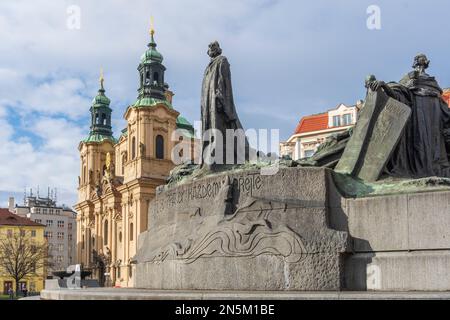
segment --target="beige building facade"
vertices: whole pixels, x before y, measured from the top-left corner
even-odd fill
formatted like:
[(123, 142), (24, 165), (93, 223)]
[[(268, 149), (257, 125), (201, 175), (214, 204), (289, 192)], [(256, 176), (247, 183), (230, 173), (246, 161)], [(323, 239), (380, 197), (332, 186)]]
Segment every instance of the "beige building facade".
[(183, 141), (189, 143), (194, 142), (194, 132), (192, 127), (172, 106), (172, 94), (164, 80), (165, 67), (162, 65), (163, 57), (157, 50), (152, 31), (148, 50), (143, 54), (138, 68), (140, 77), (139, 94), (136, 102), (127, 108), (124, 115), (127, 125), (117, 140), (112, 136), (110, 100), (105, 96), (102, 77), (99, 93), (94, 99), (91, 109), (91, 130), (89, 136), (79, 144), (80, 160), (81, 161), (78, 192), (78, 202), (75, 207), (77, 214), (77, 237), (78, 241), (77, 252), (78, 261), (85, 268), (93, 270), (93, 277), (99, 280), (102, 285), (111, 286), (130, 287), (134, 286), (133, 257), (136, 254), (138, 235), (147, 229), (149, 223), (147, 219), (149, 204), (155, 194), (156, 187), (165, 183), (167, 176), (174, 165), (171, 159), (171, 152), (175, 144), (172, 140), (172, 135), (176, 129), (183, 129)]

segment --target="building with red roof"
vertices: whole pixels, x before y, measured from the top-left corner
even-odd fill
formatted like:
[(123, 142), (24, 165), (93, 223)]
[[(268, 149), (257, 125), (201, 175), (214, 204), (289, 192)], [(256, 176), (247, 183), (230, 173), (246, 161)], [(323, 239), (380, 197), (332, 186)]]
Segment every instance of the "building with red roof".
[[(0, 208), (0, 242), (8, 244), (8, 238), (12, 238), (18, 235), (30, 240), (31, 243), (26, 244), (25, 250), (31, 250), (32, 246), (46, 243), (44, 236), (45, 225), (36, 222), (32, 220), (13, 213), (8, 209)], [(0, 269), (0, 294), (8, 294), (10, 289), (15, 291), (16, 289), (37, 292), (41, 291), (44, 287), (44, 281), (47, 271), (45, 267), (39, 267), (34, 270), (34, 272), (30, 272), (20, 279), (17, 284), (11, 273), (6, 270), (3, 265)], [(0, 252), (0, 256), (5, 256), (5, 252)]]
[[(348, 106), (340, 104), (335, 108), (326, 112), (305, 116), (300, 120), (290, 138), (285, 142), (280, 142), (280, 156), (288, 156), (295, 160), (309, 157), (313, 155), (321, 143), (323, 143), (328, 136), (347, 130), (356, 123), (358, 112), (362, 105), (362, 101), (358, 101), (356, 105)], [(442, 98), (446, 101), (450, 109), (450, 87), (443, 90)]]
[(444, 91), (442, 96), (445, 101), (446, 101), (450, 108), (450, 88), (445, 89), (442, 91)]
[(10, 212), (9, 209), (0, 208), (0, 226), (8, 226), (23, 227), (27, 226), (28, 227), (45, 227), (45, 225), (38, 223), (27, 218), (23, 217), (20, 216)]
[(358, 111), (363, 103), (359, 101), (356, 105), (348, 106), (344, 104), (340, 104), (335, 108), (323, 113), (316, 114), (303, 117), (299, 122), (290, 138), (285, 142), (280, 143), (280, 156), (288, 156), (295, 160), (312, 156), (315, 152), (320, 144), (324, 142), (326, 138), (332, 135), (349, 129), (356, 123)]

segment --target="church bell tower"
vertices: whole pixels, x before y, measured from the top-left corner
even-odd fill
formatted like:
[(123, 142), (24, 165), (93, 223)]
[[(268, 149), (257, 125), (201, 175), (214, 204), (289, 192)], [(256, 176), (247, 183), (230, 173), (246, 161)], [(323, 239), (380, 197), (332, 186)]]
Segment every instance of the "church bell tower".
[(154, 39), (154, 31), (153, 26), (150, 31), (151, 39), (147, 49), (141, 57), (141, 60), (138, 69), (140, 77), (140, 86), (138, 90), (138, 99), (146, 98), (165, 99), (165, 93), (164, 73), (166, 69), (162, 63), (163, 61), (163, 55), (156, 50), (157, 45)]

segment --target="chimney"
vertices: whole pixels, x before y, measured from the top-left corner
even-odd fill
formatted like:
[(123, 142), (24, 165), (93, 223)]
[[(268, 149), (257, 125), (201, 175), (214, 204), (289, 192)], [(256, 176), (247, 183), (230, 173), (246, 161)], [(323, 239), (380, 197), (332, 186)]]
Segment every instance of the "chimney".
[(8, 200), (9, 206), (9, 211), (12, 213), (14, 213), (15, 201), (14, 197), (9, 197), (9, 202)]

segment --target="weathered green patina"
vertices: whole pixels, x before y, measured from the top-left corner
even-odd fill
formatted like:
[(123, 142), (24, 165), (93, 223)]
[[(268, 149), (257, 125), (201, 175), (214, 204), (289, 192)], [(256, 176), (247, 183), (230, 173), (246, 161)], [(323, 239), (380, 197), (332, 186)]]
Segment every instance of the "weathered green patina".
[(99, 134), (91, 133), (88, 137), (82, 140), (82, 142), (87, 143), (100, 143), (106, 140), (108, 140), (112, 142), (113, 144), (117, 143), (117, 140), (112, 136)]

